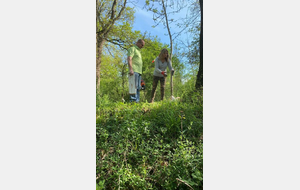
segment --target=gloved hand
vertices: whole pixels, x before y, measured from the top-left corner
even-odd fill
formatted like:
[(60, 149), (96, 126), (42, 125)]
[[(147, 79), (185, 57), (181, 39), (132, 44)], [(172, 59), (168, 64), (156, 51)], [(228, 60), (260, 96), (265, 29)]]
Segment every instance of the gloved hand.
[(167, 72), (163, 71), (160, 73), (164, 76), (167, 74), (165, 73)]

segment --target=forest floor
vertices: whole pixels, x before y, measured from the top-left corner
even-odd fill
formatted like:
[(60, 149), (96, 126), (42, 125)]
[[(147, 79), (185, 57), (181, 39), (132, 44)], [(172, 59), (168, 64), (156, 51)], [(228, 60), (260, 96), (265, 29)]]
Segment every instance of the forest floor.
[(106, 100), (101, 100), (96, 111), (96, 134), (97, 138), (96, 147), (96, 177), (97, 189), (168, 189), (172, 190), (177, 189), (203, 189), (203, 183), (203, 106), (202, 108), (203, 96), (194, 92), (190, 97), (175, 101), (166, 100), (152, 103), (140, 103), (136, 104), (119, 102), (117, 103)]

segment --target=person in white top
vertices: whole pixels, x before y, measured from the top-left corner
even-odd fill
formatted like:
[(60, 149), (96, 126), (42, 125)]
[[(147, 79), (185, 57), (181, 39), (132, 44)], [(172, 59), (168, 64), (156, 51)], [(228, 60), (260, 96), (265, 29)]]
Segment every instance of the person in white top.
[(151, 94), (151, 98), (150, 103), (151, 103), (154, 101), (156, 88), (159, 80), (160, 82), (161, 96), (161, 100), (165, 99), (164, 98), (165, 84), (165, 78), (167, 77), (166, 68), (168, 67), (172, 74), (174, 73), (174, 69), (172, 68), (172, 64), (170, 59), (169, 58), (168, 50), (166, 49), (162, 49), (159, 55), (155, 60), (155, 69), (153, 75), (153, 85)]

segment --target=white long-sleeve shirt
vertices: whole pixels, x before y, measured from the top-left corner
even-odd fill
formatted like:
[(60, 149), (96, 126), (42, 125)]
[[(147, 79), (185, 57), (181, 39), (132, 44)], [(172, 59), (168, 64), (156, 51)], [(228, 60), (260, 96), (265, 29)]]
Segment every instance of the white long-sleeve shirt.
[(164, 76), (160, 73), (163, 71), (166, 71), (167, 66), (171, 72), (172, 69), (173, 70), (171, 61), (170, 60), (168, 61), (161, 62), (161, 61), (158, 56), (155, 60), (155, 67), (153, 75), (155, 76), (162, 77)]

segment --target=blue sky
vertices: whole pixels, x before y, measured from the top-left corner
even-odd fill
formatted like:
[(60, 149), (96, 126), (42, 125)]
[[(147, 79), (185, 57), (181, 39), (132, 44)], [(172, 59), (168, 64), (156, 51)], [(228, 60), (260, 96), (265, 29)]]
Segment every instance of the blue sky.
[[(134, 30), (138, 30), (142, 33), (146, 32), (144, 31), (150, 32), (152, 36), (158, 36), (161, 42), (166, 44), (170, 44), (169, 37), (169, 36), (164, 34), (168, 34), (167, 28), (164, 28), (163, 24), (160, 24), (154, 28), (151, 27), (156, 24), (153, 20), (153, 13), (149, 11), (148, 13), (145, 9), (142, 9), (145, 4), (145, 0), (140, 0), (137, 2), (137, 6), (135, 6), (135, 19), (133, 27)], [(185, 17), (187, 13), (187, 9), (183, 9), (183, 10), (175, 15), (174, 14), (169, 16), (169, 19), (172, 18), (176, 20), (179, 18), (181, 18)], [(180, 29), (173, 24), (173, 25), (169, 26), (171, 27), (171, 33), (178, 32), (182, 29)], [(185, 31), (177, 38), (180, 39), (186, 39), (188, 35), (187, 36), (186, 31)], [(129, 6), (134, 6), (131, 4), (129, 4)]]

